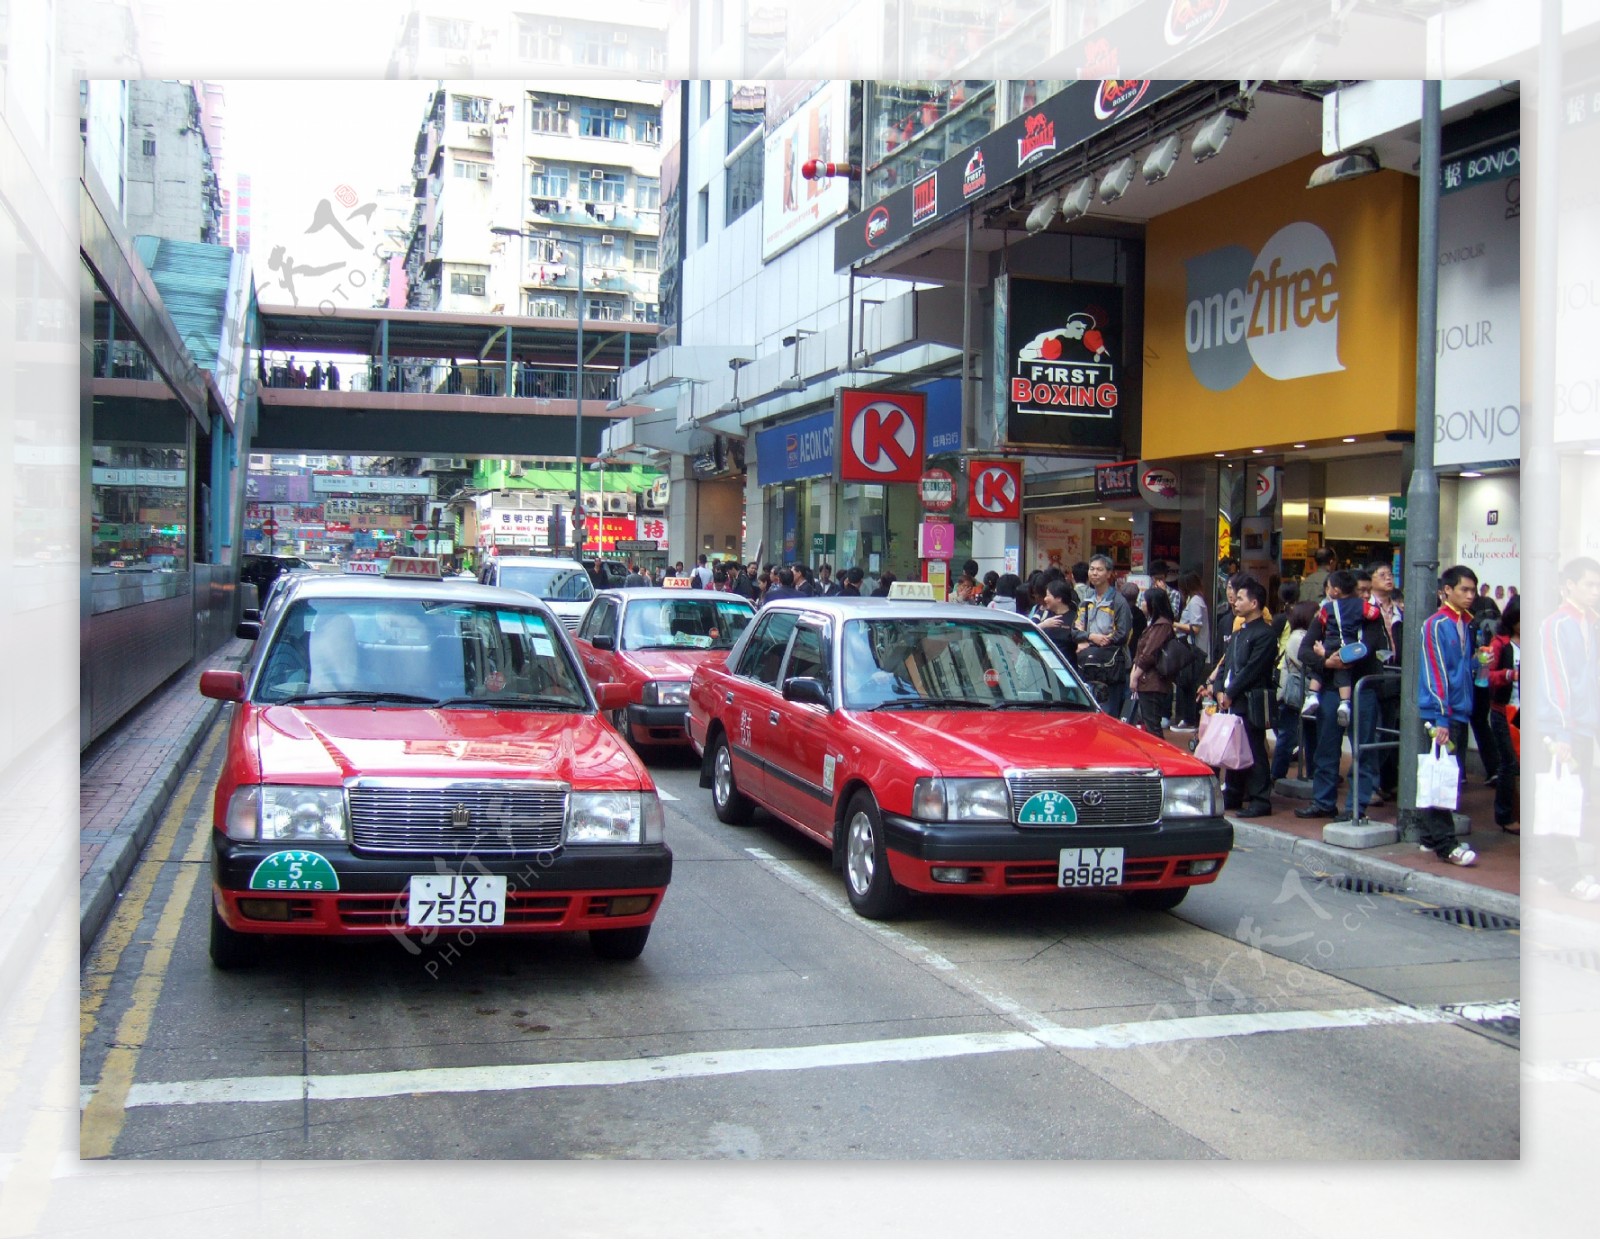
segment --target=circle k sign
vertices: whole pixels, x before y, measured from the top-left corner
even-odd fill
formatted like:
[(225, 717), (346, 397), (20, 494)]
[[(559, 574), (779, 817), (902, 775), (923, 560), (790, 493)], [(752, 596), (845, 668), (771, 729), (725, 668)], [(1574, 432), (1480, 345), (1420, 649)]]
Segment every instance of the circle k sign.
[(1021, 520), (1022, 478), (1022, 462), (1009, 460), (997, 461), (972, 460), (969, 466), (969, 513), (973, 519), (1015, 521)]
[(842, 431), (841, 480), (878, 483), (899, 482), (918, 483), (923, 472), (924, 450), (925, 395), (918, 393), (891, 393), (864, 391), (847, 391), (841, 394)]

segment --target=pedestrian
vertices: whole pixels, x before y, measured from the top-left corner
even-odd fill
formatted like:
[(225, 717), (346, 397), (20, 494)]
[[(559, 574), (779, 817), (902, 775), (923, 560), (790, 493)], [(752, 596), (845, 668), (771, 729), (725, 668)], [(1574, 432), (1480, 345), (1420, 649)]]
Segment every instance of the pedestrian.
[(697, 563), (692, 575), (694, 588), (704, 589), (709, 586), (712, 576), (712, 572), (707, 563), (707, 558), (705, 554), (700, 554), (697, 558)]
[(1171, 570), (1167, 562), (1161, 559), (1153, 559), (1148, 567), (1152, 586), (1162, 588), (1167, 591), (1174, 619), (1181, 614), (1183, 603), (1180, 591), (1168, 582), (1168, 576)]
[(1173, 694), (1173, 683), (1161, 674), (1159, 663), (1162, 652), (1170, 641), (1184, 641), (1173, 629), (1174, 615), (1169, 594), (1165, 586), (1152, 585), (1143, 592), (1139, 603), (1148, 622), (1135, 648), (1129, 682), (1129, 690), (1138, 696), (1139, 719), (1144, 729), (1153, 736), (1164, 739), (1164, 728)]
[[(1474, 601), (1473, 618), (1474, 658), (1473, 675), (1473, 708), (1470, 720), (1470, 730), (1485, 770), (1486, 784), (1497, 784), (1499, 750), (1490, 724), (1491, 702), (1489, 671), (1492, 658), (1491, 648), (1497, 634), (1501, 613), (1499, 607), (1487, 593), (1480, 592)], [(1457, 744), (1461, 753), (1465, 754), (1465, 735), (1458, 733)]]
[[(1360, 820), (1379, 786), (1378, 752), (1369, 747), (1377, 740), (1378, 704), (1370, 690), (1359, 714), (1359, 728), (1353, 732), (1352, 753), (1360, 752), (1360, 762), (1352, 765), (1345, 810), (1341, 816), (1337, 809), (1340, 757), (1346, 733), (1351, 728), (1350, 699), (1360, 681), (1381, 671), (1382, 665), (1375, 653), (1383, 642), (1381, 613), (1375, 605), (1361, 603), (1354, 574), (1349, 570), (1335, 570), (1329, 577), (1326, 593), (1308, 627), (1299, 654), (1308, 676), (1307, 693), (1309, 703), (1313, 685), (1321, 685), (1319, 709), (1309, 712), (1302, 710), (1302, 723), (1314, 721), (1314, 741), (1307, 737), (1313, 770), (1312, 802), (1294, 812), (1302, 819), (1321, 817)], [(1355, 651), (1357, 641), (1367, 648), (1359, 658), (1347, 660), (1342, 655), (1346, 646)]]
[(864, 571), (858, 566), (853, 566), (843, 573), (845, 579), (840, 587), (840, 597), (860, 597), (862, 584), (864, 580)]
[[(1472, 643), (1470, 608), (1476, 595), (1477, 577), (1469, 567), (1456, 565), (1446, 569), (1439, 579), (1440, 607), (1422, 623), (1417, 686), (1418, 711), (1426, 726), (1423, 741), (1425, 752), (1436, 742), (1450, 747), (1452, 726), (1469, 720), (1472, 708)], [(1418, 808), (1422, 846), (1450, 864), (1467, 867), (1476, 863), (1476, 852), (1456, 838), (1453, 813), (1440, 808)], [(1585, 688), (1593, 707), (1595, 684), (1591, 681)]]
[(795, 584), (795, 573), (791, 566), (786, 565), (778, 567), (763, 597), (763, 604), (785, 598), (799, 597)]
[(872, 592), (872, 597), (888, 597), (891, 587), (897, 579), (895, 574), (891, 571), (885, 570), (879, 576), (877, 585)]
[(999, 575), (994, 592), (987, 606), (993, 610), (1013, 611), (1017, 610), (1017, 594), (1021, 584), (1020, 578), (1011, 572)]
[(1305, 670), (1299, 654), (1307, 629), (1317, 612), (1314, 603), (1296, 601), (1284, 614), (1284, 627), (1280, 642), (1279, 675), (1276, 702), (1275, 742), (1270, 777), (1273, 783), (1285, 778), (1301, 744), (1301, 714), (1299, 708), (1285, 701), (1285, 692), (1292, 673), (1298, 676), (1303, 690), (1305, 686)]
[(1324, 546), (1317, 548), (1313, 554), (1315, 569), (1302, 580), (1299, 589), (1299, 598), (1317, 603), (1324, 597), (1328, 576), (1334, 565), (1335, 557), (1332, 548)]
[[(1403, 608), (1400, 602), (1391, 565), (1385, 561), (1376, 561), (1368, 566), (1372, 584), (1372, 602), (1378, 609), (1383, 621), (1383, 644), (1377, 652), (1386, 672), (1378, 684), (1379, 726), (1385, 736), (1398, 735), (1401, 685)], [(1396, 798), (1399, 778), (1399, 755), (1397, 747), (1382, 750), (1379, 761), (1379, 794), (1373, 798), (1373, 805)]]
[(1534, 698), (1535, 721), (1546, 738), (1553, 769), (1578, 777), (1582, 794), (1578, 837), (1547, 833), (1536, 851), (1538, 878), (1585, 902), (1600, 902), (1600, 884), (1593, 855), (1597, 841), (1595, 767), (1596, 742), (1600, 735), (1600, 563), (1589, 557), (1577, 557), (1560, 569), (1561, 604), (1540, 625), (1539, 656), (1543, 692)]
[(1129, 641), (1129, 650), (1136, 650), (1147, 626), (1148, 620), (1147, 615), (1142, 605), (1141, 594), (1137, 586), (1131, 581), (1125, 579), (1118, 584), (1118, 588), (1129, 605), (1131, 625)]
[(330, 363), (327, 369), (327, 386), (329, 391), (337, 391), (340, 387), (340, 373), (336, 364)]
[(314, 364), (309, 376), (309, 385), (312, 389), (321, 390), (324, 378), (324, 372), (319, 360)]
[(998, 572), (991, 570), (984, 574), (981, 592), (975, 601), (981, 606), (987, 607), (991, 604), (997, 592), (1000, 576)]
[(1199, 657), (1192, 660), (1177, 682), (1175, 699), (1179, 722), (1174, 725), (1173, 731), (1185, 733), (1195, 732), (1198, 722), (1199, 704), (1194, 690), (1210, 666), (1210, 626), (1207, 603), (1202, 593), (1202, 579), (1199, 572), (1191, 569), (1179, 578), (1178, 586), (1182, 604), (1174, 628), (1196, 649)]
[(1127, 643), (1132, 627), (1131, 614), (1126, 600), (1112, 582), (1114, 566), (1109, 557), (1102, 554), (1093, 557), (1087, 568), (1088, 592), (1080, 606), (1075, 635), (1077, 642), (1077, 665), (1080, 673), (1089, 683), (1105, 710), (1115, 718), (1119, 718), (1126, 698), (1130, 659)]
[(1520, 734), (1520, 601), (1513, 596), (1502, 613), (1491, 649), (1489, 668), (1492, 733), (1497, 746), (1495, 797), (1495, 821), (1507, 834), (1520, 834), (1520, 753), (1513, 736)]
[(1074, 634), (1078, 603), (1072, 584), (1063, 577), (1050, 579), (1045, 588), (1044, 615), (1038, 623), (1042, 632), (1049, 637), (1070, 664), (1076, 667), (1076, 640)]
[(817, 584), (819, 596), (826, 597), (836, 597), (840, 591), (840, 584), (834, 580), (832, 567), (827, 563), (823, 563), (818, 568), (817, 573), (818, 579)]
[(648, 587), (651, 583), (649, 579), (641, 570), (636, 562), (630, 563), (622, 584), (624, 588), (633, 588)]
[(979, 566), (976, 560), (968, 559), (962, 566), (954, 591), (954, 601), (961, 603), (976, 603), (979, 599), (982, 588), (978, 578)]
[(1244, 621), (1227, 646), (1217, 680), (1217, 707), (1242, 719), (1253, 762), (1249, 768), (1226, 772), (1224, 803), (1245, 819), (1271, 814), (1270, 771), (1264, 736), (1270, 716), (1271, 674), (1277, 647), (1265, 617), (1266, 590), (1255, 578), (1246, 577), (1234, 587), (1234, 611)]
[(797, 563), (794, 567), (796, 593), (801, 597), (816, 597), (820, 594), (810, 568), (803, 563)]
[(1083, 588), (1089, 584), (1089, 563), (1085, 561), (1078, 561), (1071, 566), (1070, 577), (1077, 592), (1081, 595), (1085, 592)]

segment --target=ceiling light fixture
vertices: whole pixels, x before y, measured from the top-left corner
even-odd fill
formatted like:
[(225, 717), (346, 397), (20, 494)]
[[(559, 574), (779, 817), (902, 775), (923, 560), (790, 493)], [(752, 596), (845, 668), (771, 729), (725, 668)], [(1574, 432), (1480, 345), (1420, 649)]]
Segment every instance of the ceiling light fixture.
[(1063, 220), (1070, 221), (1087, 214), (1092, 204), (1095, 186), (1093, 176), (1083, 178), (1069, 189), (1063, 197), (1061, 212)]
[(1134, 157), (1130, 155), (1113, 165), (1105, 174), (1100, 183), (1099, 192), (1102, 201), (1113, 202), (1121, 198), (1131, 185), (1135, 174), (1136, 164)]
[(1060, 206), (1060, 196), (1053, 191), (1036, 204), (1026, 217), (1025, 226), (1028, 233), (1033, 234), (1043, 231), (1049, 226)]
[(1352, 443), (1356, 442), (1356, 438), (1352, 436), (1350, 437), (1344, 437), (1342, 442), (1347, 443)]
[(1173, 132), (1163, 139), (1153, 148), (1143, 163), (1142, 174), (1146, 183), (1154, 183), (1166, 178), (1176, 164), (1182, 145), (1182, 139), (1179, 133)]
[(1258, 447), (1252, 449), (1252, 454), (1263, 454), (1265, 449)]
[(1312, 173), (1307, 183), (1307, 188), (1312, 189), (1365, 176), (1379, 171), (1381, 167), (1377, 154), (1370, 148), (1363, 148), (1339, 156), (1318, 166)]
[(1484, 476), (1481, 471), (1462, 471), (1460, 476), (1463, 478), (1480, 478)]
[(1219, 153), (1228, 139), (1236, 121), (1245, 115), (1241, 110), (1229, 109), (1216, 114), (1199, 126), (1191, 145), (1191, 152), (1196, 162), (1203, 162)]
[(1303, 449), (1307, 447), (1307, 443), (1296, 443), (1291, 446), (1297, 449)]

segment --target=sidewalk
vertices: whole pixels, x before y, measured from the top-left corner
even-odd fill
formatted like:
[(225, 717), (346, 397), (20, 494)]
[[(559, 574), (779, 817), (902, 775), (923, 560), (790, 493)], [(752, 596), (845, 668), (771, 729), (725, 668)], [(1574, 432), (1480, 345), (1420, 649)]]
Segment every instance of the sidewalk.
[[(251, 642), (236, 638), (177, 674), (82, 756), (80, 780), (80, 951), (85, 954), (115, 907), (116, 900), (222, 704), (199, 696), (197, 679), (204, 668), (238, 668), (252, 652)], [(1469, 842), (1479, 854), (1478, 864), (1469, 870), (1447, 865), (1414, 844), (1403, 843), (1367, 850), (1351, 850), (1322, 844), (1323, 820), (1299, 820), (1292, 813), (1302, 802), (1278, 797), (1271, 816), (1247, 821), (1232, 819), (1240, 846), (1291, 852), (1316, 871), (1346, 873), (1375, 880), (1436, 904), (1467, 907), (1504, 916), (1520, 917), (1520, 841), (1493, 826), (1492, 790), (1475, 778), (1462, 791), (1461, 810), (1474, 822)], [(1393, 822), (1393, 806), (1373, 810), (1373, 817)], [(1174, 737), (1183, 749), (1189, 737)]]
[[(80, 756), (80, 955), (86, 954), (114, 909), (118, 896), (223, 703), (200, 696), (197, 685), (202, 669), (239, 667), (252, 651), (251, 641), (235, 638), (180, 671)], [(209, 787), (200, 793), (209, 801)]]

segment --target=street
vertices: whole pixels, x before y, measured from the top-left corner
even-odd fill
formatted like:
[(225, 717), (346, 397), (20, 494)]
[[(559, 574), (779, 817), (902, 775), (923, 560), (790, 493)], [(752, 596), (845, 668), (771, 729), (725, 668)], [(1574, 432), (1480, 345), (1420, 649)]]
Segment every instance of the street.
[(580, 936), (419, 943), (282, 941), (257, 969), (219, 974), (206, 959), (211, 791), (221, 750), (212, 731), (82, 973), (82, 1156), (124, 1159), (740, 1159), (1258, 1159), (1518, 1158), (1518, 931), (1451, 925), (1404, 896), (1341, 889), (1267, 851), (1236, 850), (1217, 885), (1198, 888), (1175, 913), (1138, 912), (1116, 897), (921, 900), (892, 924), (857, 918), (822, 850), (767, 816), (746, 829), (717, 823), (691, 755), (652, 758), (677, 865), (645, 954), (628, 965), (597, 961)]

